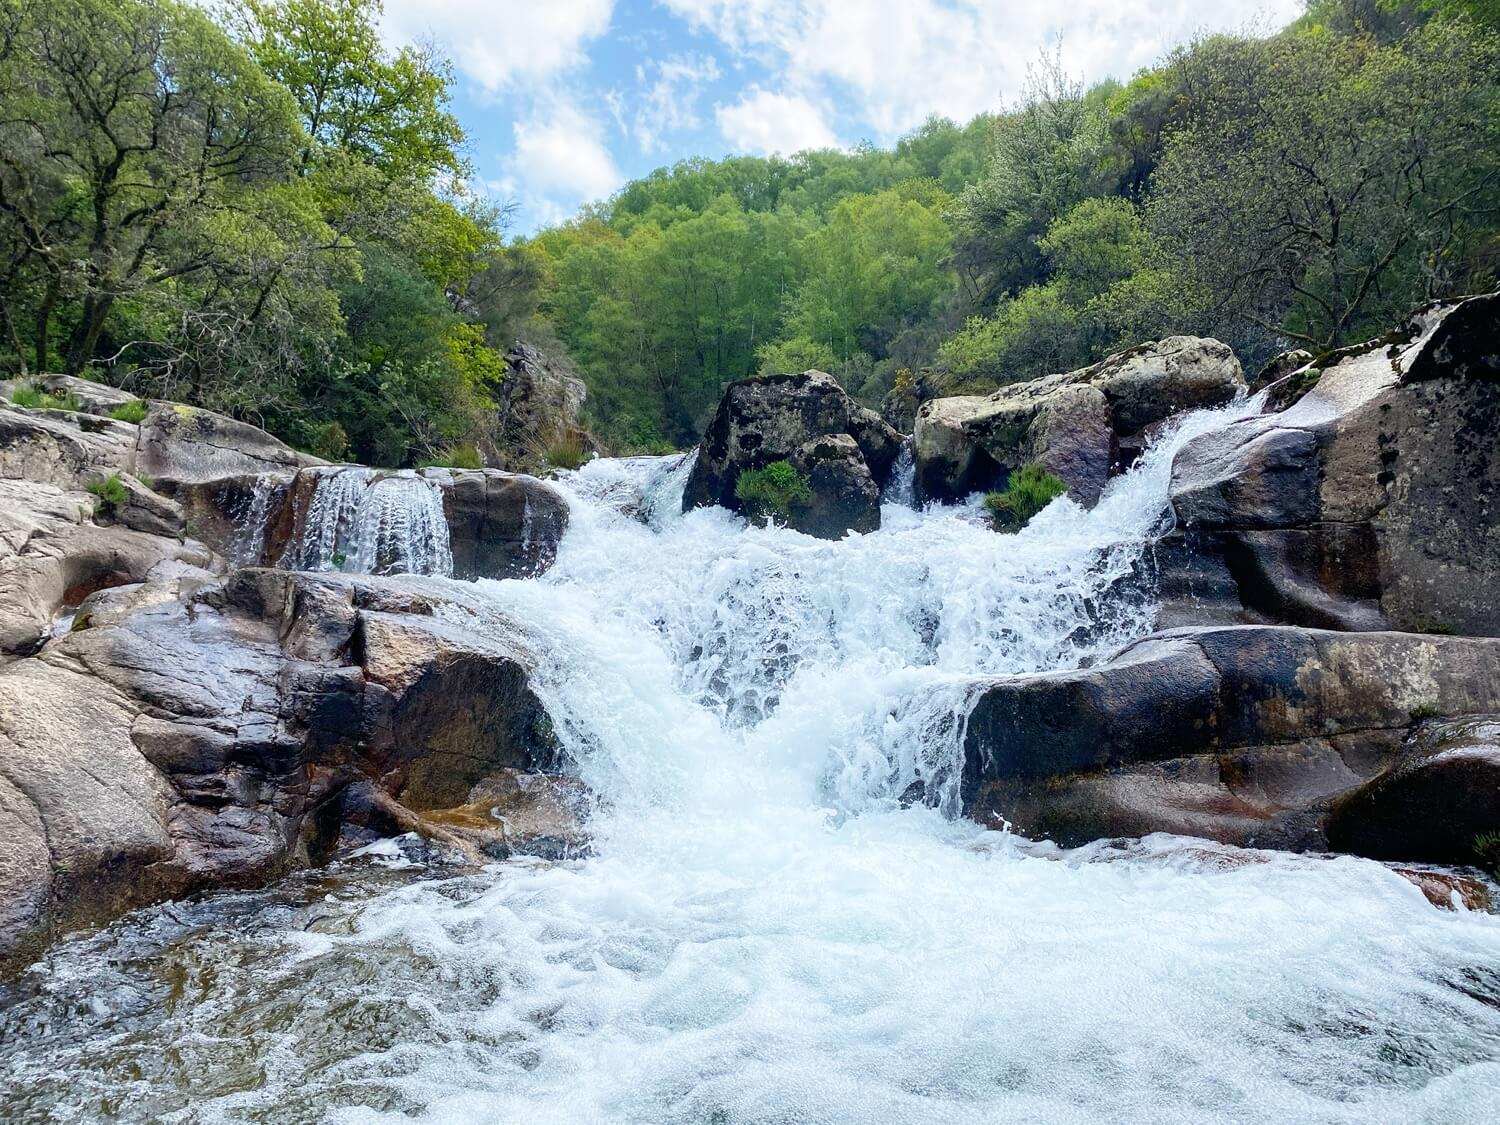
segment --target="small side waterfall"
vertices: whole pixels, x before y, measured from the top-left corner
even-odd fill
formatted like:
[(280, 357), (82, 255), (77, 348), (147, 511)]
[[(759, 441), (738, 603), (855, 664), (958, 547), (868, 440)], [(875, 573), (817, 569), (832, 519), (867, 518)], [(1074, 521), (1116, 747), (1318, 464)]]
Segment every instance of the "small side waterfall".
[(319, 473), (306, 508), (297, 521), (297, 530), (287, 544), (277, 565), (300, 570), (338, 570), (352, 573), (450, 575), (453, 567), (448, 525), (444, 513), (442, 491), (438, 484), (411, 471), (385, 472), (359, 467), (347, 467)]
[(915, 486), (915, 472), (913, 439), (908, 437), (902, 446), (882, 492), (881, 503), (914, 509), (918, 507)]
[(273, 512), (273, 501), (284, 499), (288, 479), (284, 474), (264, 473), (257, 476), (238, 516), (236, 533), (229, 547), (230, 556), (237, 565), (259, 566), (264, 549), (268, 528)]

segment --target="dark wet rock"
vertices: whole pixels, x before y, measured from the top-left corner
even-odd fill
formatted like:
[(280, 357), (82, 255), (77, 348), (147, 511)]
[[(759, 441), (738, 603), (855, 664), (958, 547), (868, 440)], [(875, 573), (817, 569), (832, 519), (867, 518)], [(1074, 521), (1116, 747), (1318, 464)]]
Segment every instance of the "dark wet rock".
[(1137, 643), (1098, 668), (999, 679), (981, 692), (970, 714), (966, 739), (966, 793), (980, 818), (1002, 817), (1022, 830), (1073, 845), (1097, 838), (1163, 831), (1198, 835), (1228, 843), (1297, 848), (1327, 847), (1327, 814), (1332, 803), (1376, 778), (1395, 760), (1409, 727), (1424, 715), (1458, 716), (1488, 713), (1500, 699), (1500, 641), (1390, 633), (1343, 633), (1285, 627), (1240, 626), (1174, 630)]
[(1227, 403), (1244, 389), (1243, 373), (1231, 350), (1218, 341), (1193, 337), (1171, 337), (1114, 355), (1088, 368), (1002, 387), (990, 395), (930, 399), (916, 412), (915, 453), (918, 488), (925, 497), (955, 500), (975, 491), (1003, 488), (1010, 473), (1027, 464), (1039, 463), (1066, 482), (1073, 497), (1086, 505), (1096, 502), (1111, 472), (1128, 467), (1143, 445), (1149, 430), (1179, 412)]
[[(858, 404), (826, 372), (810, 371), (797, 374), (771, 375), (738, 381), (727, 389), (703, 439), (683, 499), (684, 510), (715, 504), (737, 511), (743, 510), (735, 490), (740, 474), (780, 461), (827, 464), (818, 484), (835, 492), (809, 508), (805, 527), (795, 514), (790, 526), (827, 538), (837, 538), (852, 528), (871, 529), (871, 506), (855, 502), (855, 494), (868, 492), (864, 477), (875, 489), (873, 526), (879, 527), (878, 496), (902, 447), (903, 437), (874, 412)], [(863, 475), (851, 466), (855, 457), (865, 465)], [(819, 446), (820, 439), (836, 439)]]
[(1333, 848), (1375, 858), (1453, 864), (1471, 864), (1485, 860), (1477, 841), (1500, 830), (1500, 717), (1490, 716), (1462, 721), (1424, 724), (1392, 766), (1367, 784), (1341, 798), (1334, 807), (1327, 831)]
[(430, 469), (422, 473), (442, 486), (454, 563), (454, 577), (463, 579), (533, 577), (550, 568), (568, 523), (568, 507), (560, 491), (533, 476), (496, 471)]
[(1180, 525), (1198, 536), (1201, 548), (1216, 557), (1235, 580), (1244, 617), (1299, 625), (1500, 635), (1500, 457), (1496, 457), (1496, 434), (1500, 432), (1500, 295), (1429, 306), (1388, 337), (1323, 357), (1284, 377), (1306, 385), (1286, 410), (1241, 422), (1192, 441), (1179, 454), (1173, 468), (1172, 501)]
[(0, 930), (0, 965), (16, 965), (57, 932), (102, 920), (135, 905), (206, 887), (253, 885), (328, 854), (340, 840), (345, 793), (360, 785), (421, 823), (428, 812), (475, 804), (476, 787), (507, 770), (531, 771), (553, 762), (556, 750), (545, 712), (527, 685), (532, 662), (516, 630), (447, 583), (243, 569), (225, 580), (200, 572), (100, 591), (85, 602), (71, 631), (48, 642), (37, 655), (0, 668), (0, 821), (8, 831), (9, 858), (0, 863), (0, 916), (14, 923)]
[(790, 458), (791, 465), (807, 479), (813, 500), (805, 507), (792, 513), (788, 525), (811, 536), (837, 540), (850, 530), (862, 533), (877, 530), (880, 524), (880, 491), (855, 440), (847, 434), (833, 434), (813, 439), (797, 449)]

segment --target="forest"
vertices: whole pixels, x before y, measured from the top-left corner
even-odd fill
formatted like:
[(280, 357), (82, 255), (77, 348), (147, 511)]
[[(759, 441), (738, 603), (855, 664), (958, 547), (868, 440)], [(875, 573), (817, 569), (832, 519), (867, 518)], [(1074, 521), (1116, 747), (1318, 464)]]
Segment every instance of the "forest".
[(563, 225), (518, 237), (507, 205), (473, 194), (464, 131), (451, 109), (454, 71), (432, 48), (382, 45), (378, 0), (238, 0), (213, 12), (173, 0), (0, 0), (0, 234), (0, 369), (13, 376), (61, 370), (244, 417), (318, 456), (392, 466), (468, 460), (493, 417), (510, 342), (521, 338), (574, 368), (589, 386), (588, 421), (604, 449), (659, 452), (691, 445), (727, 383), (756, 373), (823, 368), (870, 405), (919, 378), (946, 390), (977, 390), (1078, 366), (1136, 342), (1179, 332), (1215, 336), (1232, 345), (1250, 370), (1289, 347), (1320, 354), (1372, 336), (1421, 299), (1494, 289), (1500, 269), (1500, 5), (1491, 0), (1312, 0), (1304, 16), (1272, 37), (1202, 36), (1130, 80), (1085, 85), (1051, 53), (1036, 60), (1021, 98), (962, 125), (935, 116), (893, 146), (688, 160), (629, 183)]

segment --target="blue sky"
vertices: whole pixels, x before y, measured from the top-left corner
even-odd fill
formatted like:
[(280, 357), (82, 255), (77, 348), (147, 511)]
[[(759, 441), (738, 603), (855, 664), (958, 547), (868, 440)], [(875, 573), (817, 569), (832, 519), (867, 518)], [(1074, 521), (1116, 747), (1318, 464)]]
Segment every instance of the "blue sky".
[(606, 197), (625, 181), (687, 156), (798, 151), (803, 148), (891, 142), (935, 112), (962, 121), (1015, 100), (1029, 64), (1058, 41), (1066, 69), (1085, 80), (1128, 76), (1203, 29), (1268, 32), (1299, 14), (1303, 0), (1053, 0), (1049, 3), (969, 0), (386, 0), (385, 33), (390, 41), (433, 40), (453, 59), (460, 80), (455, 108), (468, 130), (480, 190), (520, 205), (516, 230), (523, 233), (568, 217), (584, 202)]

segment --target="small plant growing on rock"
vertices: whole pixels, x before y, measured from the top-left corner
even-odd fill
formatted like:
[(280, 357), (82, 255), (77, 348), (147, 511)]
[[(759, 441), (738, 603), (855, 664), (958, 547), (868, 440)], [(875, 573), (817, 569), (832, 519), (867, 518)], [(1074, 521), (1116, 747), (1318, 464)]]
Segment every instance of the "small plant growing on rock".
[(735, 494), (744, 506), (746, 512), (752, 519), (765, 520), (775, 517), (783, 521), (790, 519), (794, 512), (811, 504), (812, 496), (808, 481), (786, 461), (774, 461), (760, 469), (743, 471), (736, 481)]
[(1441, 710), (1433, 703), (1423, 703), (1410, 709), (1409, 714), (1411, 723), (1419, 723), (1439, 716)]
[(92, 482), (87, 486), (87, 490), (96, 497), (95, 515), (109, 515), (128, 500), (128, 491), (117, 472), (106, 478)]
[(1483, 869), (1494, 878), (1500, 879), (1500, 831), (1491, 831), (1476, 836), (1473, 841), (1473, 848)]
[(38, 384), (31, 385), (16, 388), (11, 395), (11, 401), (17, 406), (32, 409), (46, 409), (67, 411), (77, 413), (82, 409), (82, 405), (76, 396), (70, 393), (59, 395), (51, 394)]
[(116, 407), (110, 412), (110, 416), (113, 420), (138, 425), (145, 419), (149, 409), (146, 401), (137, 399), (122, 404)]
[(996, 530), (1009, 533), (1018, 531), (1053, 500), (1067, 492), (1067, 484), (1038, 464), (1029, 464), (1012, 473), (1004, 490), (990, 493), (986, 496), (985, 506), (990, 513)]

